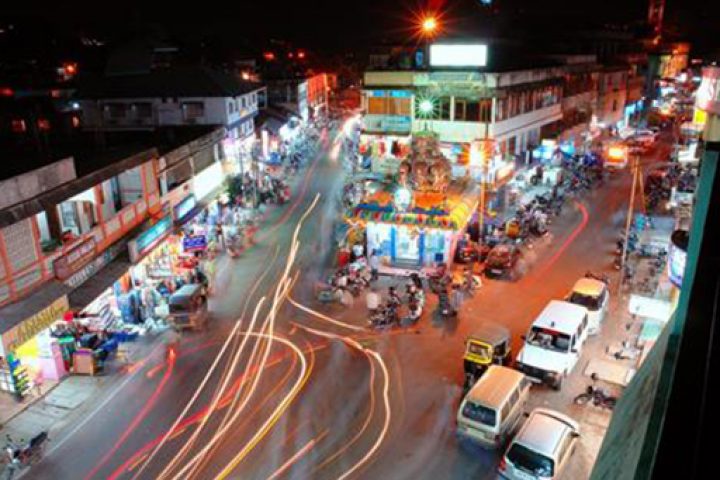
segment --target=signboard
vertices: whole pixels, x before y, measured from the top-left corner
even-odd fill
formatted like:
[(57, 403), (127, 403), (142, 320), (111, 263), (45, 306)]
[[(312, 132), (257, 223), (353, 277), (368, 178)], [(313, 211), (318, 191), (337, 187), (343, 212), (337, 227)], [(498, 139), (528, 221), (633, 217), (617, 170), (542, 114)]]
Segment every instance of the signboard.
[(720, 115), (720, 67), (705, 67), (703, 73), (701, 83), (696, 93), (696, 107), (707, 112)]
[(55, 275), (58, 279), (63, 280), (68, 278), (95, 257), (96, 251), (96, 242), (93, 236), (74, 247), (64, 255), (53, 262), (53, 267)]
[(187, 219), (188, 215), (192, 212), (197, 205), (197, 201), (195, 196), (191, 194), (177, 204), (173, 209), (173, 215), (175, 222), (179, 223), (183, 223)]
[(681, 287), (686, 264), (687, 254), (686, 250), (676, 244), (677, 241), (676, 236), (676, 231), (671, 238), (668, 255), (668, 274), (670, 282), (675, 286), (679, 288)]
[(205, 235), (192, 235), (183, 237), (182, 241), (183, 251), (187, 252), (204, 251), (207, 247), (207, 240)]
[(69, 311), (69, 304), (67, 296), (63, 295), (47, 307), (26, 319), (8, 331), (2, 334), (2, 342), (7, 353), (22, 345), (50, 326), (56, 321), (62, 318), (65, 312)]
[(120, 253), (123, 249), (127, 247), (128, 241), (127, 239), (122, 239), (112, 245), (99, 255), (64, 281), (64, 284), (72, 288), (76, 288), (98, 272), (100, 270), (114, 260)]
[(129, 243), (129, 251), (131, 262), (137, 262), (143, 256), (151, 251), (157, 244), (161, 240), (171, 232), (173, 224), (172, 220), (172, 216), (168, 215), (158, 221), (147, 230), (138, 236)]
[(430, 65), (434, 67), (484, 67), (487, 63), (487, 45), (481, 44), (434, 44), (430, 46)]

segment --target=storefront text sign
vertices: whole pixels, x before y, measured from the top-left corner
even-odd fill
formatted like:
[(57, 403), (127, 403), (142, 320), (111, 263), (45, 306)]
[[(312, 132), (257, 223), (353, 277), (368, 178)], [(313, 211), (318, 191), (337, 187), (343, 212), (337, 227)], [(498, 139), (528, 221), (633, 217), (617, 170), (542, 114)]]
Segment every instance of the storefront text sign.
[(159, 220), (147, 230), (138, 236), (129, 243), (129, 250), (131, 261), (136, 262), (143, 256), (151, 251), (161, 239), (171, 232), (173, 224), (172, 221), (172, 216), (168, 215)]
[(73, 248), (67, 253), (54, 261), (53, 265), (55, 276), (61, 280), (65, 280), (95, 257), (96, 251), (96, 243), (94, 238), (89, 238)]
[(187, 218), (190, 213), (194, 210), (197, 205), (197, 201), (195, 196), (191, 194), (184, 199), (175, 206), (173, 210), (174, 214), (174, 218), (177, 223), (183, 223)]
[(696, 93), (696, 104), (697, 108), (716, 115), (720, 115), (720, 67), (707, 67), (703, 69), (702, 81)]
[(194, 235), (192, 236), (185, 236), (182, 241), (183, 247), (183, 251), (188, 252), (192, 252), (205, 250), (207, 247), (207, 241), (205, 235)]
[(96, 273), (115, 259), (123, 249), (127, 247), (128, 241), (127, 239), (122, 239), (108, 248), (100, 255), (96, 257), (90, 262), (69, 277), (64, 281), (65, 285), (74, 288), (78, 287)]
[(63, 295), (50, 305), (34, 315), (28, 318), (8, 331), (2, 334), (2, 341), (6, 352), (14, 351), (13, 349), (22, 345), (42, 331), (49, 327), (57, 320), (61, 319), (64, 313), (69, 310), (69, 304), (67, 296)]

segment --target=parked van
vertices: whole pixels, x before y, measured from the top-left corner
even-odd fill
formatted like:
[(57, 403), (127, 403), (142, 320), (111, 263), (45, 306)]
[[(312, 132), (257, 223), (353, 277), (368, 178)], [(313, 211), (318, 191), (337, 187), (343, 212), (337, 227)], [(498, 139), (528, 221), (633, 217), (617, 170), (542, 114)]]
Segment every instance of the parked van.
[(516, 359), (516, 367), (528, 376), (531, 381), (548, 384), (556, 389), (560, 389), (563, 380), (573, 369), (579, 358), (588, 334), (588, 313), (587, 308), (564, 301), (552, 300), (545, 308), (533, 323), (528, 333), (524, 338), (525, 342)]
[(504, 444), (507, 439), (517, 428), (523, 416), (524, 409), (529, 395), (530, 383), (524, 375), (516, 370), (498, 365), (491, 365), (481, 378), (474, 385), (463, 400), (457, 414), (457, 432), (461, 437), (465, 437), (477, 442), (486, 447), (496, 448)]
[(569, 417), (559, 412), (542, 408), (537, 408), (531, 412), (527, 420), (510, 444), (500, 463), (499, 472), (502, 477), (514, 480), (549, 480), (559, 478), (565, 470), (578, 443), (580, 435), (579, 424)]
[(609, 302), (609, 293), (607, 285), (604, 281), (594, 278), (585, 277), (580, 279), (576, 282), (567, 299), (571, 303), (585, 307), (588, 311), (588, 334), (593, 335), (598, 333), (607, 311)]

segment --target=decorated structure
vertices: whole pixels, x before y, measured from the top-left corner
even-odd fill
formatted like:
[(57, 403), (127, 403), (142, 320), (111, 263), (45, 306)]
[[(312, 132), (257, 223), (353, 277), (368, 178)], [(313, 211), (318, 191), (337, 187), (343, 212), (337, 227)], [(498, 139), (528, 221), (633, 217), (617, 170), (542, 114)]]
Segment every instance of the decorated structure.
[(452, 259), (456, 237), (464, 229), (475, 210), (478, 194), (476, 187), (464, 187), (473, 183), (469, 181), (451, 183), (451, 164), (440, 152), (437, 136), (427, 133), (413, 137), (410, 155), (400, 165), (393, 179), (374, 192), (365, 194), (359, 203), (347, 212), (346, 219), (353, 227), (365, 229), (368, 252), (378, 251), (385, 266), (418, 268), (440, 262), (448, 262)]

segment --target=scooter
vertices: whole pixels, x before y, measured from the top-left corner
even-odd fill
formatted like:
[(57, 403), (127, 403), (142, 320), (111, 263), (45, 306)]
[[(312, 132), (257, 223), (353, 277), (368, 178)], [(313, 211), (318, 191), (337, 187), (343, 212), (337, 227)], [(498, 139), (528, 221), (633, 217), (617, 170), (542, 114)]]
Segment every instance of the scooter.
[(397, 306), (391, 303), (385, 304), (387, 305), (382, 306), (375, 311), (371, 313), (369, 320), (369, 326), (373, 328), (383, 328), (399, 324), (399, 317), (397, 309)]

